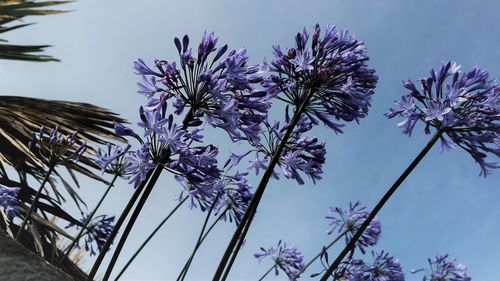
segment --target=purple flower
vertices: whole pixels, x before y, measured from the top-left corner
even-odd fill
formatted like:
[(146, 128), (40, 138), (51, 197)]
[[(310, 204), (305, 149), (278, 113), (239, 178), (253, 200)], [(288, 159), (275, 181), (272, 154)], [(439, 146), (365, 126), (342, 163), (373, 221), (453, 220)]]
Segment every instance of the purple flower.
[(145, 132), (144, 133), (144, 137), (146, 137), (153, 134), (153, 133), (157, 134), (161, 134), (163, 125), (165, 125), (168, 121), (168, 119), (164, 118), (162, 118), (160, 112), (158, 111), (149, 112), (145, 112), (141, 106), (140, 110), (141, 122), (137, 123), (140, 127), (144, 128)]
[(12, 220), (17, 214), (19, 203), (19, 202), (17, 198), (20, 188), (16, 187), (10, 187), (0, 184), (0, 205), (3, 209), (6, 214), (7, 214), (8, 218)]
[[(269, 98), (266, 92), (253, 91), (252, 84), (257, 83), (261, 80), (258, 66), (248, 66), (248, 57), (244, 48), (237, 51), (228, 51), (227, 45), (217, 48), (218, 39), (215, 34), (205, 32), (197, 49), (198, 53), (196, 57), (188, 46), (190, 41), (187, 35), (180, 39), (175, 37), (174, 42), (179, 54), (181, 70), (177, 70), (175, 64), (160, 60), (155, 61), (157, 70), (153, 71), (140, 60), (135, 65), (137, 72), (150, 78), (144, 78), (143, 82), (139, 84), (139, 92), (146, 94), (148, 107), (158, 110), (169, 97), (174, 97), (173, 105), (177, 114), (181, 114), (186, 107), (190, 108), (194, 121), (205, 118), (210, 125), (224, 129), (230, 136), (233, 141), (247, 140), (252, 144), (258, 144), (260, 132), (260, 125), (266, 117), (269, 106)], [(155, 96), (159, 93), (161, 95), (160, 99)]]
[(128, 165), (125, 159), (125, 155), (132, 146), (128, 144), (125, 148), (107, 143), (107, 151), (105, 151), (100, 148), (97, 151), (95, 163), (100, 166), (102, 173), (104, 173), (108, 168), (111, 173), (116, 175), (121, 176), (125, 175), (125, 170), (127, 165)]
[[(355, 202), (354, 204), (350, 202), (348, 210), (344, 210), (338, 207), (330, 207), (329, 213), (333, 215), (325, 217), (330, 221), (330, 227), (327, 231), (327, 234), (332, 234), (336, 229), (338, 233), (345, 233), (345, 240), (347, 244), (368, 216), (369, 212), (364, 210), (367, 209), (359, 203), (361, 202)], [(356, 244), (362, 253), (365, 254), (365, 248), (369, 246), (374, 246), (379, 240), (381, 232), (381, 226), (379, 221), (375, 218), (369, 225)]]
[(403, 121), (397, 125), (403, 129), (403, 133), (410, 136), (417, 122), (421, 121), (425, 126), (424, 132), (430, 133), (431, 128), (442, 131), (440, 152), (460, 147), (469, 153), (481, 168), (481, 175), (487, 176), (495, 168), (500, 167), (495, 163), (485, 162), (489, 154), (500, 158), (500, 88), (486, 71), (476, 68), (468, 72), (460, 72), (459, 67), (453, 62), (446, 62), (437, 70), (431, 70), (430, 76), (419, 79), (420, 91), (411, 80), (403, 82), (404, 87), (410, 92), (403, 95), (401, 99), (396, 101), (396, 106), (390, 109), (386, 115), (389, 119), (398, 116), (403, 117)]
[(182, 139), (186, 132), (177, 124), (173, 123), (173, 118), (171, 114), (166, 122), (168, 120), (167, 126), (163, 127), (160, 136), (160, 142), (170, 149), (172, 153), (177, 153), (178, 149), (186, 145)]
[(259, 155), (260, 154), (256, 153), (255, 159), (248, 162), (251, 164), (247, 167), (248, 170), (255, 169), (256, 176), (257, 174), (258, 176), (260, 169), (261, 169), (265, 170), (267, 167), (268, 158), (261, 159), (260, 160)]
[(122, 124), (117, 122), (114, 122), (114, 125), (115, 133), (120, 136), (131, 136), (135, 138), (140, 142), (142, 142), (142, 140), (137, 133), (136, 133), (130, 128), (126, 127)]
[(404, 281), (405, 279), (401, 265), (398, 260), (383, 251), (378, 253), (372, 251), (372, 255), (374, 259), (373, 264), (368, 264), (361, 260), (357, 259), (351, 260), (347, 266), (346, 271), (342, 267), (341, 271), (344, 271), (344, 278), (350, 281), (362, 281), (366, 280), (373, 281)]
[(288, 276), (290, 280), (294, 280), (297, 276), (297, 274), (303, 270), (304, 264), (303, 256), (299, 250), (295, 247), (289, 246), (285, 243), (280, 240), (276, 248), (272, 247), (267, 249), (261, 248), (261, 252), (254, 254), (254, 257), (258, 259), (260, 263), (264, 258), (269, 257), (274, 261), (275, 265), (275, 274), (278, 275), (279, 273), (279, 269), (283, 271)]
[[(84, 235), (85, 250), (90, 251), (90, 255), (92, 256), (97, 254), (93, 244), (97, 245), (97, 250), (100, 251), (106, 242), (108, 238), (114, 227), (115, 216), (100, 215), (93, 218), (87, 226)], [(82, 214), (83, 218), (81, 220), (82, 223), (84, 223), (89, 219), (89, 214)], [(73, 226), (75, 224), (71, 224), (67, 227)], [(79, 247), (79, 244), (76, 245)]]
[(136, 187), (146, 179), (147, 173), (150, 169), (156, 168), (154, 164), (150, 162), (149, 147), (150, 143), (145, 143), (140, 149), (134, 152), (129, 153), (126, 157), (126, 161), (128, 162), (128, 166), (126, 168), (126, 173), (130, 175), (129, 179), (129, 183), (133, 183), (134, 187)]
[[(312, 128), (312, 124), (310, 119), (303, 115), (295, 127), (293, 133), (289, 138), (280, 156), (278, 164), (284, 176), (290, 179), (295, 179), (301, 185), (305, 183), (301, 175), (302, 172), (307, 175), (314, 183), (321, 178), (322, 171), (322, 167), (326, 160), (325, 158), (326, 152), (325, 143), (320, 143), (316, 137), (306, 137), (301, 135)], [(265, 142), (261, 142), (257, 147), (258, 151), (255, 160), (251, 161), (250, 168), (255, 168), (258, 174), (260, 168), (267, 169), (267, 159), (273, 156), (277, 147), (283, 138), (283, 136), (288, 127), (288, 123), (281, 127), (278, 121), (271, 126), (268, 122), (263, 122), (268, 130), (264, 135)], [(265, 160), (260, 160), (257, 155), (262, 152), (266, 157)], [(278, 171), (274, 170), (272, 175), (278, 179)], [(287, 113), (287, 123), (289, 120)]]
[(412, 270), (412, 273), (418, 273), (416, 272), (426, 271), (427, 273), (422, 280), (425, 281), (469, 281), (472, 279), (467, 276), (466, 270), (466, 266), (460, 263), (457, 263), (455, 259), (448, 259), (448, 255), (446, 254), (444, 255), (438, 255), (433, 259), (427, 259), (431, 270), (418, 269), (420, 270)]
[(311, 42), (306, 30), (297, 34), (294, 47), (283, 50), (278, 46), (273, 46), (274, 52), (274, 57), (269, 68), (269, 73), (262, 79), (262, 86), (272, 95), (279, 95), (279, 99), (293, 105), (298, 109), (302, 104), (307, 103), (305, 114), (316, 123), (317, 118), (336, 132), (340, 132), (341, 124), (333, 120), (357, 121), (367, 115), (373, 90), (378, 80), (374, 70), (368, 68), (367, 64), (368, 58), (365, 47), (363, 42), (357, 40), (346, 31), (338, 31), (332, 26), (327, 26), (324, 35), (320, 37), (321, 31), (319, 25), (315, 25)]
[(35, 155), (48, 165), (55, 165), (71, 161), (77, 162), (81, 155), (85, 153), (88, 147), (85, 142), (81, 142), (77, 140), (78, 131), (75, 131), (70, 134), (61, 130), (59, 126), (55, 126), (47, 135), (43, 126), (42, 126), (38, 132), (32, 132), (32, 139), (28, 145)]
[(215, 182), (214, 187), (214, 198), (218, 195), (218, 199), (216, 205), (215, 215), (224, 212), (223, 219), (225, 220), (228, 218), (230, 222), (235, 222), (235, 224), (239, 224), (253, 196), (250, 185), (249, 185), (246, 177), (249, 173), (242, 173), (236, 172), (236, 174), (232, 176), (224, 176)]

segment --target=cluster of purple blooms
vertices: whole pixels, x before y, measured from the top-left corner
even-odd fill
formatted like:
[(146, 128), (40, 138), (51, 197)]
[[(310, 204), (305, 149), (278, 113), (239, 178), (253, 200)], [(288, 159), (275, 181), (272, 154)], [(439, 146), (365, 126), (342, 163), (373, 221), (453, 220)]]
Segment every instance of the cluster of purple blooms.
[[(136, 187), (146, 179), (148, 172), (160, 165), (175, 176), (185, 189), (179, 196), (179, 200), (184, 199), (184, 194), (190, 197), (190, 208), (198, 207), (203, 211), (214, 205), (215, 214), (222, 214), (223, 218), (238, 223), (245, 211), (253, 195), (246, 177), (248, 173), (235, 172), (228, 173), (233, 166), (226, 166), (227, 170), (219, 169), (217, 158), (219, 151), (215, 145), (202, 145), (204, 124), (224, 129), (234, 141), (247, 140), (252, 146), (260, 142), (261, 125), (266, 118), (269, 106), (269, 97), (266, 92), (253, 90), (252, 84), (260, 82), (257, 66), (247, 66), (246, 49), (226, 53), (228, 49), (227, 45), (216, 48), (218, 39), (213, 33), (209, 34), (205, 33), (198, 47), (198, 55), (194, 57), (189, 46), (189, 38), (185, 35), (181, 42), (177, 37), (174, 41), (180, 56), (180, 64), (157, 59), (153, 68), (149, 67), (140, 59), (134, 63), (135, 72), (142, 76), (142, 82), (138, 84), (140, 93), (146, 95), (146, 106), (140, 108), (140, 121), (137, 125), (145, 130), (142, 136), (121, 124), (115, 124), (115, 130), (119, 135), (135, 137), (142, 145), (138, 150), (126, 152), (125, 160), (126, 164), (125, 169), (130, 181)], [(175, 123), (176, 116), (167, 114), (168, 106), (173, 106), (175, 115), (181, 115), (185, 108), (189, 109), (181, 123)], [(115, 158), (109, 157), (101, 162), (103, 168)]]
[(453, 62), (446, 62), (437, 70), (432, 69), (429, 77), (419, 79), (420, 89), (410, 80), (403, 82), (404, 86), (409, 92), (396, 101), (396, 107), (391, 109), (386, 115), (389, 119), (399, 115), (405, 119), (397, 125), (403, 129), (403, 133), (410, 135), (418, 120), (425, 124), (424, 132), (428, 135), (431, 131), (431, 127), (443, 133), (440, 138), (442, 146), (441, 151), (458, 147), (468, 152), (481, 167), (481, 175), (487, 176), (492, 169), (500, 167), (495, 163), (486, 162), (487, 154), (490, 153), (500, 158), (500, 88), (487, 72), (478, 68), (465, 72), (459, 71), (460, 67)]
[(18, 191), (19, 193), (20, 188), (15, 187), (11, 187), (0, 184), (0, 205), (3, 209), (4, 212), (11, 221), (17, 214), (19, 203), (17, 199)]
[(119, 176), (126, 176), (127, 174), (126, 169), (128, 165), (126, 158), (127, 153), (132, 146), (128, 144), (125, 148), (119, 146), (108, 143), (106, 149), (107, 150), (98, 149), (96, 155), (96, 159), (95, 163), (101, 168), (102, 173), (106, 172)]
[(254, 256), (260, 263), (265, 257), (270, 257), (274, 261), (274, 265), (275, 275), (279, 275), (279, 270), (281, 270), (287, 275), (290, 280), (293, 280), (298, 277), (304, 266), (303, 256), (299, 250), (296, 247), (290, 246), (280, 240), (276, 247), (272, 247), (267, 249), (261, 248), (261, 253), (255, 253)]
[[(97, 254), (95, 246), (97, 250), (100, 251), (108, 238), (113, 229), (114, 225), (115, 216), (100, 215), (93, 218), (88, 224), (84, 233), (84, 237), (85, 250), (92, 256)], [(89, 218), (89, 214), (82, 214), (82, 219), (80, 220), (82, 224), (85, 224)], [(69, 224), (67, 228), (75, 225), (73, 224)], [(79, 247), (79, 240), (76, 245)]]
[(364, 261), (359, 259), (352, 259), (345, 268), (341, 268), (339, 272), (341, 276), (349, 281), (404, 281), (405, 279), (401, 265), (398, 260), (383, 251), (379, 253), (372, 252), (373, 260), (372, 264), (368, 264)]
[[(330, 222), (330, 226), (327, 232), (328, 235), (332, 234), (336, 229), (338, 233), (345, 233), (345, 241), (348, 243), (363, 223), (369, 214), (365, 207), (361, 205), (359, 201), (354, 203), (350, 203), (348, 209), (344, 209), (337, 207), (330, 207), (329, 212), (331, 215), (326, 217)], [(375, 218), (369, 225), (356, 244), (360, 250), (364, 255), (366, 247), (373, 246), (378, 242), (381, 234), (381, 223)]]
[(32, 132), (32, 139), (29, 144), (29, 146), (32, 152), (47, 165), (54, 165), (69, 161), (77, 161), (83, 153), (85, 153), (88, 147), (85, 143), (79, 143), (77, 136), (78, 132), (74, 131), (70, 136), (61, 131), (59, 126), (54, 127), (47, 135), (45, 127), (41, 126), (39, 132)]
[(156, 60), (153, 70), (140, 59), (133, 65), (138, 74), (143, 76), (143, 81), (138, 84), (140, 93), (146, 96), (146, 110), (157, 110), (163, 107), (167, 99), (172, 97), (176, 115), (180, 115), (187, 106), (190, 112), (192, 124), (201, 124), (203, 118), (212, 126), (224, 129), (229, 135), (233, 141), (244, 140), (255, 143), (259, 140), (260, 124), (264, 119), (270, 106), (268, 102), (270, 97), (264, 91), (255, 91), (251, 84), (261, 82), (258, 66), (248, 66), (248, 57), (245, 49), (235, 50), (228, 52), (228, 45), (217, 48), (218, 38), (212, 33), (205, 33), (198, 47), (198, 53), (196, 57), (192, 54), (192, 50), (189, 46), (189, 38), (186, 34), (181, 41), (176, 37), (174, 41), (179, 54), (180, 70), (175, 62), (170, 62), (163, 60)]
[(357, 121), (367, 115), (373, 90), (378, 80), (374, 70), (367, 67), (368, 58), (364, 43), (355, 39), (354, 36), (343, 30), (338, 30), (333, 26), (327, 26), (322, 38), (320, 26), (316, 25), (313, 32), (310, 47), (308, 47), (309, 33), (305, 30), (295, 36), (296, 46), (283, 51), (279, 45), (273, 46), (274, 58), (269, 66), (265, 61), (262, 67), (270, 73), (264, 76), (262, 85), (268, 92), (281, 100), (298, 108), (305, 106), (304, 112), (315, 125), (319, 120), (336, 132), (342, 132), (343, 125), (334, 120)]
[[(460, 263), (457, 263), (455, 259), (448, 259), (448, 255), (446, 254), (444, 255), (438, 255), (434, 258), (428, 260), (429, 265), (430, 269), (427, 274), (423, 277), (422, 281), (469, 281), (472, 279), (467, 276), (466, 270), (466, 266)], [(412, 270), (412, 273), (418, 273), (416, 272), (427, 271), (424, 269), (420, 269), (418, 270)]]

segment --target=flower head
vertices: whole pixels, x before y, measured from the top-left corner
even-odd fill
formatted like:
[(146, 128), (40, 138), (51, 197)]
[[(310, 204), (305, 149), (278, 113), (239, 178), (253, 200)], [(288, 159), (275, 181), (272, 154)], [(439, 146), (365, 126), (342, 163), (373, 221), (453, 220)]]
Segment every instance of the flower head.
[(108, 143), (107, 146), (107, 152), (99, 148), (96, 155), (96, 162), (100, 167), (103, 174), (107, 170), (115, 175), (122, 176), (126, 174), (127, 161), (126, 163), (126, 154), (132, 145), (128, 145), (124, 148)]
[[(340, 233), (345, 233), (345, 240), (347, 244), (363, 223), (370, 213), (365, 210), (366, 208), (359, 203), (361, 202), (349, 203), (349, 208), (345, 210), (338, 207), (331, 207), (328, 212), (333, 215), (325, 217), (330, 221), (330, 227), (327, 231), (328, 235), (332, 233), (336, 230)], [(379, 221), (375, 218), (370, 223), (356, 244), (363, 254), (365, 252), (365, 248), (369, 246), (374, 246), (379, 240), (381, 232), (381, 226)]]
[(373, 263), (369, 264), (362, 260), (354, 259), (349, 262), (345, 270), (341, 269), (344, 273), (344, 278), (350, 281), (362, 281), (366, 280), (375, 281), (404, 281), (405, 279), (401, 265), (398, 260), (383, 251), (378, 253), (372, 251)]
[[(91, 256), (97, 254), (94, 245), (97, 246), (97, 250), (100, 251), (106, 242), (114, 227), (113, 223), (115, 219), (115, 216), (100, 215), (93, 218), (88, 224), (84, 233), (85, 250), (90, 252)], [(86, 223), (89, 218), (89, 214), (83, 214), (82, 212), (82, 217), (81, 221), (83, 224)], [(71, 224), (66, 227), (72, 227), (75, 224)], [(76, 245), (79, 246), (79, 244)]]
[(13, 219), (17, 212), (19, 204), (19, 202), (17, 198), (20, 188), (16, 187), (10, 187), (0, 184), (0, 205), (3, 209), (9, 219)]
[(425, 132), (430, 134), (431, 128), (441, 131), (441, 152), (446, 149), (452, 149), (460, 147), (469, 153), (481, 168), (481, 175), (487, 176), (492, 169), (500, 167), (495, 163), (485, 162), (488, 154), (500, 157), (500, 88), (486, 71), (476, 68), (468, 72), (459, 71), (460, 67), (453, 62), (446, 62), (437, 70), (431, 70), (430, 76), (419, 79), (420, 89), (410, 80), (403, 82), (404, 86), (409, 92), (396, 101), (396, 106), (390, 109), (386, 115), (389, 119), (398, 116), (403, 117), (403, 121), (397, 125), (403, 129), (403, 133), (410, 135), (419, 121), (425, 124)]
[(357, 121), (367, 115), (372, 94), (378, 79), (373, 70), (368, 68), (367, 64), (368, 58), (364, 44), (346, 31), (338, 30), (332, 26), (327, 26), (322, 38), (318, 23), (314, 28), (311, 40), (309, 34), (305, 29), (302, 33), (298, 33), (295, 38), (296, 45), (283, 51), (280, 46), (273, 46), (274, 57), (269, 68), (269, 74), (263, 80), (262, 84), (267, 91), (273, 95), (280, 95), (280, 99), (285, 101), (299, 108), (302, 104), (306, 104), (305, 114), (315, 123), (319, 120), (337, 132), (341, 132), (342, 124), (333, 120)]
[(415, 273), (423, 271), (427, 271), (427, 274), (423, 277), (422, 281), (469, 281), (472, 279), (467, 276), (466, 270), (466, 266), (460, 263), (457, 263), (455, 259), (448, 259), (448, 255), (447, 254), (443, 255), (438, 255), (432, 259), (427, 259), (430, 267), (429, 271), (422, 269), (416, 270), (412, 270), (412, 273)]
[(130, 153), (126, 156), (126, 160), (128, 164), (126, 168), (125, 172), (130, 175), (129, 179), (129, 183), (133, 183), (134, 187), (136, 187), (145, 180), (147, 175), (148, 171), (156, 167), (151, 161), (149, 150), (149, 143), (145, 143), (139, 150)]
[(85, 142), (81, 142), (77, 140), (78, 131), (75, 131), (70, 134), (61, 130), (59, 126), (56, 126), (47, 133), (45, 127), (41, 126), (39, 132), (32, 132), (32, 139), (29, 144), (30, 150), (48, 165), (62, 164), (69, 161), (77, 161), (86, 151), (88, 147)]
[(181, 114), (186, 107), (190, 108), (194, 120), (205, 119), (210, 125), (224, 129), (234, 141), (246, 140), (254, 144), (259, 140), (259, 126), (267, 114), (269, 98), (265, 92), (253, 90), (252, 84), (260, 81), (259, 70), (258, 66), (249, 66), (246, 49), (228, 51), (228, 46), (217, 47), (218, 37), (213, 33), (205, 32), (197, 49), (198, 55), (194, 55), (189, 45), (190, 40), (187, 35), (181, 39), (175, 38), (174, 42), (179, 54), (180, 68), (179, 70), (176, 63), (163, 60), (155, 60), (155, 71), (139, 59), (134, 65), (137, 73), (143, 77), (139, 84), (139, 92), (145, 95), (149, 106), (145, 110), (154, 110), (163, 107), (167, 99), (174, 97), (173, 105), (176, 109), (175, 114)]
[(285, 243), (280, 240), (276, 248), (272, 247), (267, 249), (261, 248), (261, 253), (255, 253), (254, 256), (260, 262), (267, 257), (271, 257), (275, 264), (275, 274), (278, 275), (279, 273), (279, 269), (285, 272), (285, 273), (292, 281), (303, 270), (304, 264), (303, 256), (299, 250), (295, 247), (289, 246)]

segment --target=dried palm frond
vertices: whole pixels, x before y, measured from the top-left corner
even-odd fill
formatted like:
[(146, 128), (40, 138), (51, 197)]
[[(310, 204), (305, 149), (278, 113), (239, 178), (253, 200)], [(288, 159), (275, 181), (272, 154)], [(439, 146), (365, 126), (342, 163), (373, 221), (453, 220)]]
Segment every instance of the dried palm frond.
[[(46, 7), (68, 3), (73, 1), (42, 1), (40, 2), (32, 0), (0, 0), (0, 34), (3, 33), (21, 28), (31, 25), (31, 23), (25, 23), (21, 20), (26, 16), (43, 15), (56, 14), (66, 12), (60, 10), (44, 9)], [(18, 60), (37, 61), (57, 61), (57, 59), (47, 55), (38, 55), (46, 48), (50, 45), (22, 45), (0, 44), (0, 59)], [(6, 42), (8, 41), (0, 37), (0, 42)]]

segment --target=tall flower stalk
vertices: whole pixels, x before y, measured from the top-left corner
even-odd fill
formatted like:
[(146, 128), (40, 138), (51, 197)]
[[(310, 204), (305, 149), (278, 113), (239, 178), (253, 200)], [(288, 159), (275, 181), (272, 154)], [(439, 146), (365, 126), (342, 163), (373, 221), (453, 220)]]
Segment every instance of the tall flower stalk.
[(492, 169), (500, 167), (493, 163), (489, 163), (485, 161), (489, 154), (500, 158), (500, 88), (493, 79), (490, 79), (486, 71), (476, 68), (468, 72), (459, 72), (460, 67), (452, 62), (443, 63), (439, 70), (431, 70), (431, 76), (420, 79), (421, 91), (410, 81), (404, 82), (404, 87), (411, 92), (396, 102), (396, 108), (391, 109), (386, 115), (389, 119), (401, 115), (405, 120), (398, 125), (403, 128), (404, 133), (410, 135), (416, 123), (420, 121), (425, 124), (425, 133), (429, 134), (433, 127), (436, 131), (430, 141), (379, 201), (366, 220), (329, 268), (320, 280), (326, 281), (339, 266), (347, 254), (354, 249), (355, 244), (375, 216), (437, 141), (441, 139), (441, 151), (459, 147), (467, 151), (480, 166), (482, 175), (486, 177)]
[[(136, 153), (136, 158), (131, 165), (132, 175), (130, 181), (137, 189), (117, 224), (118, 228), (142, 192), (141, 197), (121, 237), (104, 277), (109, 278), (110, 274), (131, 229), (162, 171), (167, 170), (184, 179), (195, 189), (189, 192), (196, 193), (196, 200), (204, 201), (211, 181), (218, 178), (220, 172), (217, 168), (215, 157), (219, 151), (213, 145), (192, 147), (192, 143), (201, 142), (202, 137), (201, 133), (202, 118), (211, 126), (224, 129), (234, 141), (245, 140), (255, 144), (259, 140), (260, 124), (266, 116), (268, 105), (266, 96), (259, 92), (255, 92), (250, 85), (260, 81), (256, 67), (247, 66), (246, 49), (228, 52), (227, 44), (216, 49), (218, 38), (212, 33), (205, 33), (198, 47), (198, 56), (194, 57), (189, 46), (189, 38), (186, 34), (182, 39), (175, 38), (174, 42), (179, 54), (180, 70), (175, 62), (155, 60), (155, 68), (150, 68), (140, 59), (133, 65), (138, 74), (142, 76), (142, 82), (138, 83), (140, 93), (146, 96), (146, 106), (140, 108), (141, 121), (138, 125), (144, 128), (146, 141), (132, 130), (120, 125), (117, 132), (137, 138), (143, 143), (143, 147)], [(180, 127), (173, 122), (173, 116), (166, 114), (168, 100), (172, 100), (176, 115), (181, 115), (186, 107), (189, 109)], [(98, 258), (88, 279), (93, 278), (103, 257)], [(154, 164), (142, 161), (146, 158), (150, 158)]]
[(374, 70), (368, 68), (366, 63), (368, 59), (364, 44), (345, 31), (337, 31), (335, 27), (327, 26), (322, 38), (319, 25), (315, 25), (310, 47), (308, 47), (309, 34), (305, 29), (295, 37), (296, 46), (283, 52), (279, 46), (273, 46), (275, 57), (269, 66), (265, 61), (262, 68), (268, 72), (261, 83), (269, 94), (293, 107), (293, 116), (287, 123), (286, 129), (269, 156), (270, 160), (266, 167), (262, 162), (261, 165), (267, 168), (256, 190), (255, 195), (250, 204), (223, 255), (213, 279), (218, 280), (225, 280), (229, 273), (252, 222), (259, 203), (270, 179), (274, 174), (275, 167), (282, 159), (284, 176), (296, 179), (299, 184), (303, 183), (297, 170), (303, 169), (314, 180), (319, 177), (321, 164), (308, 161), (303, 165), (297, 156), (299, 152), (292, 153), (284, 159), (283, 151), (297, 125), (303, 122), (303, 115), (313, 124), (323, 123), (337, 133), (341, 133), (343, 125), (334, 120), (357, 121), (366, 116), (377, 78), (374, 74)]
[(177, 210), (180, 206), (181, 206), (187, 201), (188, 197), (186, 196), (178, 203), (160, 223), (135, 252), (115, 278), (115, 280), (119, 280), (119, 279), (128, 268), (135, 259), (143, 249), (156, 234), (161, 228), (172, 216)]
[(54, 127), (47, 136), (45, 132), (45, 128), (41, 127), (38, 133), (32, 132), (32, 139), (29, 146), (33, 153), (38, 156), (48, 169), (32, 202), (30, 207), (23, 220), (16, 236), (16, 241), (24, 229), (32, 213), (36, 211), (36, 206), (42, 194), (42, 192), (51, 175), (55, 170), (56, 165), (72, 161), (77, 161), (80, 156), (86, 151), (87, 147), (85, 143), (79, 144), (77, 140), (77, 132), (75, 131), (71, 136), (65, 135), (59, 131), (59, 126)]

